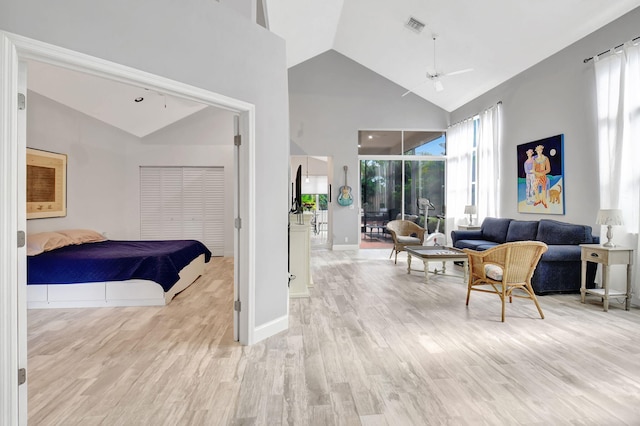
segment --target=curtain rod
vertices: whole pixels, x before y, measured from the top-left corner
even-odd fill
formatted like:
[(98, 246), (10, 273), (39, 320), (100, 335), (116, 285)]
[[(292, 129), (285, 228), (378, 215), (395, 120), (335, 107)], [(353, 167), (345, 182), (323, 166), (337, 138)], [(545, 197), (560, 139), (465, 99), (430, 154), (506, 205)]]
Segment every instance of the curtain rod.
[[(447, 129), (459, 124), (467, 120), (472, 119), (477, 115), (478, 115), (481, 113), (485, 112), (494, 107), (495, 106), (493, 106), (486, 109), (481, 112), (465, 118), (454, 123), (449, 125), (447, 128)], [(503, 101), (499, 101), (495, 104), (497, 105), (501, 105)]]
[[(583, 59), (583, 63), (585, 63), (585, 64), (592, 60), (596, 57), (598, 57), (607, 53), (611, 51), (619, 48), (625, 45), (623, 43), (616, 46), (611, 49), (609, 49), (591, 57)], [(640, 36), (639, 36), (629, 40), (632, 42), (636, 42), (634, 41), (640, 40)]]

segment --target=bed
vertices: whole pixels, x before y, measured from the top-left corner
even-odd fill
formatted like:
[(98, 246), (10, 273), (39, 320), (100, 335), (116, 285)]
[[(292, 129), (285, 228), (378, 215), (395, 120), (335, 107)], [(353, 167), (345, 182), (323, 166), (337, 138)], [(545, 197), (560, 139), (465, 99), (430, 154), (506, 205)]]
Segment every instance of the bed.
[[(147, 241), (126, 241), (108, 240), (94, 232), (92, 240), (77, 237), (79, 233), (66, 230), (48, 234), (45, 243), (35, 244), (31, 235), (28, 241), (27, 272), (27, 308), (53, 308), (119, 306), (155, 306), (168, 304), (174, 296), (188, 287), (204, 272), (204, 265), (211, 259), (211, 253), (201, 242), (193, 240)], [(77, 238), (63, 238), (70, 235)]]

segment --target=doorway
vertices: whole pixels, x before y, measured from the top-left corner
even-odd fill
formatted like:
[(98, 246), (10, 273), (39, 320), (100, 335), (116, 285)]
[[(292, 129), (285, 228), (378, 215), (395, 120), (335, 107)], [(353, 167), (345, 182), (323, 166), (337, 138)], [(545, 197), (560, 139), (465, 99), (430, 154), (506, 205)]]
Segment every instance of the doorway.
[[(445, 159), (446, 151), (445, 136), (442, 131), (368, 131), (359, 131), (358, 149), (360, 162), (361, 226), (360, 248), (390, 248), (394, 245), (390, 235), (385, 228), (389, 221), (401, 219), (412, 221), (427, 229), (428, 233), (438, 231), (444, 233), (444, 221), (437, 219), (443, 217), (445, 210)], [(423, 200), (429, 200), (427, 205)]]
[(26, 66), (23, 60), (29, 59), (63, 67), (163, 93), (176, 97), (224, 109), (238, 114), (240, 119), (239, 134), (244, 135), (243, 146), (238, 155), (240, 164), (246, 172), (237, 184), (240, 193), (237, 216), (243, 218), (247, 231), (239, 232), (234, 245), (234, 259), (242, 273), (237, 279), (238, 297), (242, 304), (239, 338), (242, 344), (252, 344), (254, 324), (253, 304), (254, 284), (249, 278), (255, 275), (255, 259), (251, 258), (249, 242), (254, 240), (255, 218), (249, 211), (249, 201), (255, 196), (252, 183), (255, 179), (254, 172), (248, 165), (253, 163), (255, 157), (254, 134), (255, 111), (253, 105), (127, 67), (83, 55), (43, 43), (6, 33), (0, 31), (0, 56), (6, 59), (0, 66), (0, 86), (6, 89), (1, 95), (0, 122), (3, 136), (0, 141), (1, 167), (0, 187), (6, 196), (0, 210), (0, 257), (2, 264), (0, 271), (1, 293), (0, 310), (5, 313), (5, 319), (0, 326), (0, 376), (14, 378), (3, 382), (0, 391), (0, 404), (4, 408), (0, 421), (12, 424), (26, 423), (26, 383), (19, 387), (17, 369), (26, 367), (26, 275), (24, 237), (26, 218), (21, 207), (25, 201), (26, 101)]
[(311, 247), (324, 248), (330, 246), (330, 211), (331, 207), (329, 189), (329, 158), (322, 156), (291, 156), (290, 160), (292, 175), (292, 182), (295, 182), (295, 177), (298, 167), (301, 167), (302, 179), (302, 206), (305, 213), (312, 215), (311, 221)]

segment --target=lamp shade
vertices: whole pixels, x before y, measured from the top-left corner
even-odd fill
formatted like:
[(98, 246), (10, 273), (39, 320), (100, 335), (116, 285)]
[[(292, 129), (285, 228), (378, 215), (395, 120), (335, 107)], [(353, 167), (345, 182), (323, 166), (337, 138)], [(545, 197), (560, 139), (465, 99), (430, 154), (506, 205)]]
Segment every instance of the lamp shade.
[(474, 205), (466, 205), (465, 207), (464, 214), (475, 214), (476, 212), (476, 206)]
[(603, 225), (619, 226), (624, 224), (622, 210), (618, 209), (600, 209), (597, 216), (596, 224)]

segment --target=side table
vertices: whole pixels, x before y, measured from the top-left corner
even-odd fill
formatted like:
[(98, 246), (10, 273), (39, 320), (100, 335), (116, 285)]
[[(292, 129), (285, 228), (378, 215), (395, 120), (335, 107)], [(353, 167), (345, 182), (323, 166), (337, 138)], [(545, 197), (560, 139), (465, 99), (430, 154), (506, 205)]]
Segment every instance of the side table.
[[(585, 304), (585, 297), (586, 293), (598, 295), (603, 299), (603, 307), (605, 312), (608, 311), (609, 297), (625, 297), (625, 310), (629, 310), (631, 297), (631, 269), (633, 262), (633, 249), (625, 247), (605, 247), (599, 244), (581, 244), (581, 259), (582, 263), (581, 274), (581, 302)], [(611, 265), (627, 265), (626, 272), (626, 292), (609, 289), (609, 280), (610, 276), (609, 271)], [(603, 266), (602, 283), (602, 288), (590, 289), (586, 289), (586, 268), (587, 262), (599, 263)]]
[(463, 230), (479, 230), (481, 229), (481, 225), (458, 225), (458, 229)]

